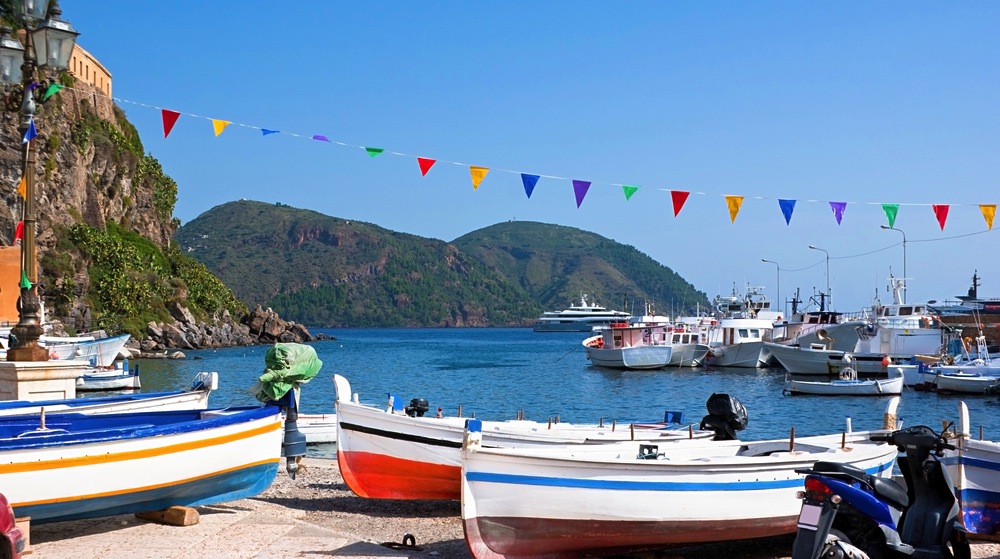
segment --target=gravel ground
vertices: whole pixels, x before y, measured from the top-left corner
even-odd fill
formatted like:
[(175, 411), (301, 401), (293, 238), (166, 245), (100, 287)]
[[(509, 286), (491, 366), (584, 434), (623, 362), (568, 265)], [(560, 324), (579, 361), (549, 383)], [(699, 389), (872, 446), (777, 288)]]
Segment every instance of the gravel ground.
[[(401, 543), (405, 534), (412, 534), (420, 550), (413, 550), (409, 557), (434, 557), (440, 559), (472, 559), (465, 545), (461, 524), (459, 502), (435, 501), (431, 502), (365, 499), (356, 496), (344, 484), (335, 460), (307, 458), (296, 479), (292, 481), (283, 471), (268, 490), (256, 498), (304, 512), (306, 521), (332, 529), (360, 540), (381, 543)], [(713, 559), (721, 557), (755, 559), (788, 559), (794, 535), (772, 538), (686, 547), (641, 554), (642, 559)], [(1000, 544), (988, 542), (973, 542), (972, 557), (977, 559), (1000, 558)]]

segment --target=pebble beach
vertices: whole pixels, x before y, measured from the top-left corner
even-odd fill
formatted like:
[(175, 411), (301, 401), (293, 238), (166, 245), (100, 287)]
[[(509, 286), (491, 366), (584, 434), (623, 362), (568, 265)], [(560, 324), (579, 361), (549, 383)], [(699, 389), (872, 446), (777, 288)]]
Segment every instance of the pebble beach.
[[(180, 527), (152, 524), (129, 515), (101, 519), (43, 524), (31, 528), (32, 559), (102, 556), (100, 545), (106, 545), (120, 557), (185, 557), (197, 552), (199, 557), (211, 557), (217, 548), (219, 558), (290, 558), (342, 556), (397, 557), (436, 559), (472, 559), (465, 543), (460, 518), (460, 507), (457, 501), (410, 501), (374, 500), (357, 497), (344, 484), (335, 460), (307, 457), (294, 481), (282, 470), (268, 489), (256, 497), (216, 507), (200, 507), (203, 526)], [(749, 541), (729, 542), (653, 551), (630, 556), (645, 559), (712, 559), (723, 557), (754, 559), (789, 559), (793, 535)], [(276, 527), (290, 517), (297, 524), (290, 534), (303, 534), (304, 530), (309, 537), (292, 538), (281, 546), (252, 547), (249, 539), (228, 544), (232, 548), (212, 547), (211, 541), (223, 539), (237, 528), (224, 525), (217, 536), (204, 535), (212, 518), (220, 511), (253, 511), (270, 519), (243, 522), (241, 528), (252, 530), (267, 529), (269, 521)], [(155, 549), (161, 541), (181, 542), (190, 540), (184, 534), (197, 534), (209, 541), (200, 545), (209, 547), (199, 550), (194, 542), (188, 549), (177, 549), (173, 555)], [(1000, 558), (1000, 543), (977, 541), (972, 544), (972, 557), (977, 559)], [(130, 540), (135, 547), (125, 548), (115, 543), (117, 530), (120, 540)], [(415, 546), (402, 546), (406, 534), (412, 535)], [(143, 542), (138, 540), (147, 539), (147, 552), (142, 554)], [(93, 541), (93, 554), (83, 553)]]

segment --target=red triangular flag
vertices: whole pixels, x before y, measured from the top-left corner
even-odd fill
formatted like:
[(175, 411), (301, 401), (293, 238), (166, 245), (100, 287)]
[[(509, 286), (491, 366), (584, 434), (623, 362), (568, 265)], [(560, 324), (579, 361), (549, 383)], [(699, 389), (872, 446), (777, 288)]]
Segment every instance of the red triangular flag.
[(164, 132), (164, 139), (168, 136), (179, 117), (181, 113), (165, 109), (161, 110)]
[(417, 157), (418, 162), (421, 172), (422, 176), (426, 176), (426, 175), (429, 170), (436, 162), (436, 160), (421, 157)]
[(932, 206), (933, 210), (939, 224), (941, 230), (944, 230), (946, 221), (948, 216), (950, 205), (940, 205), (936, 204)]
[(674, 211), (674, 216), (676, 217), (686, 201), (689, 195), (689, 192), (683, 191), (671, 191), (671, 195)]

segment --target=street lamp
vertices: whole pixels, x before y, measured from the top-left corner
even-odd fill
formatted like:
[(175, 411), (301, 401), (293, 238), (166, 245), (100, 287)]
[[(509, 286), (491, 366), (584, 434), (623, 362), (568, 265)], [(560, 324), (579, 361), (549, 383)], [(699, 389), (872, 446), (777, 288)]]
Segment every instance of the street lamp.
[[(762, 262), (776, 264), (776, 298), (778, 302), (782, 302), (780, 295), (780, 266), (777, 262), (770, 260), (762, 258)], [(784, 311), (783, 302), (782, 304), (782, 312)]]
[(830, 287), (829, 274), (829, 254), (827, 250), (817, 247), (813, 245), (809, 245), (807, 248), (821, 251), (825, 253), (826, 269), (826, 289), (827, 301), (832, 304), (832, 295)]
[(906, 256), (906, 246), (907, 242), (905, 232), (899, 229), (886, 225), (880, 225), (881, 229), (887, 230), (891, 230), (896, 231), (901, 233), (903, 241), (902, 240), (903, 252), (903, 288), (904, 300), (905, 302), (906, 288), (907, 277)]
[(4, 110), (19, 111), (24, 120), (20, 130), (23, 141), (22, 165), (24, 173), (23, 237), (21, 247), (21, 273), (17, 306), (19, 321), (11, 330), (11, 347), (7, 353), (7, 361), (48, 361), (48, 352), (37, 343), (43, 332), (40, 314), (41, 306), (37, 290), (37, 269), (35, 241), (36, 231), (35, 196), (36, 132), (34, 120), (36, 105), (45, 101), (49, 84), (44, 74), (40, 83), (36, 80), (36, 69), (41, 69), (45, 74), (66, 69), (78, 34), (69, 23), (59, 19), (61, 12), (56, 1), (40, 0), (23, 0), (23, 12), (6, 14), (8, 18), (16, 20), (24, 29), (25, 47), (21, 45), (8, 28), (0, 29), (0, 75), (4, 89)]

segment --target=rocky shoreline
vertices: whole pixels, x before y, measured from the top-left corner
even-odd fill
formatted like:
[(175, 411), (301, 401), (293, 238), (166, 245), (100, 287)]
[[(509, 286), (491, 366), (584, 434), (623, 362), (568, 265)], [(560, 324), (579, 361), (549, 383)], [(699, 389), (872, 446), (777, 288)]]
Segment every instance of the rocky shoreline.
[(146, 328), (146, 336), (142, 341), (133, 339), (126, 346), (134, 357), (154, 359), (159, 358), (185, 358), (183, 350), (204, 349), (284, 343), (298, 343), (334, 339), (333, 337), (322, 334), (313, 335), (304, 325), (282, 319), (270, 308), (264, 309), (260, 305), (238, 320), (234, 319), (228, 311), (219, 312), (207, 322), (197, 320), (186, 307), (174, 304), (169, 308), (173, 322), (150, 322)]

